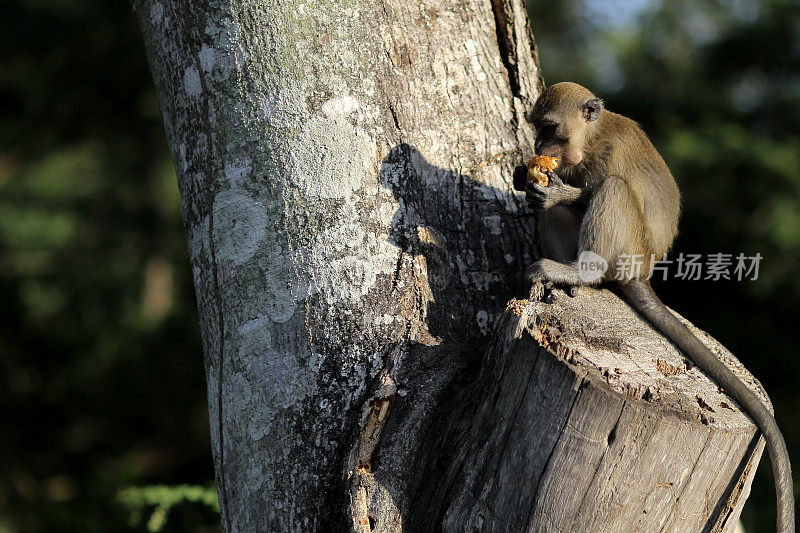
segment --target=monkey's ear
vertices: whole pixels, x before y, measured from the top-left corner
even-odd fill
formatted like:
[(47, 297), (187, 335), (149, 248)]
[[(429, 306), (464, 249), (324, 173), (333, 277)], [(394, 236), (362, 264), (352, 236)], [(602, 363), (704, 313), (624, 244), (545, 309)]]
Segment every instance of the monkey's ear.
[(585, 120), (589, 122), (596, 120), (604, 109), (604, 105), (602, 100), (598, 98), (594, 98), (589, 100), (583, 104), (582, 109), (582, 113)]

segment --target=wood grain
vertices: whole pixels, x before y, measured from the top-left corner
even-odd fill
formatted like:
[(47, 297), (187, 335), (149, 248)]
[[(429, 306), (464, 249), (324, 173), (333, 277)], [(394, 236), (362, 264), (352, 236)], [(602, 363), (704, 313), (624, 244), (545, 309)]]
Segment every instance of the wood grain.
[[(540, 286), (531, 300), (512, 301), (474, 389), (464, 393), (484, 398), (439, 490), (449, 495), (439, 500), (444, 531), (733, 531), (764, 445), (751, 421), (722, 391), (620, 299), (607, 290), (582, 288), (573, 296)], [(734, 356), (703, 332), (694, 329), (713, 350), (768, 403), (761, 387)]]

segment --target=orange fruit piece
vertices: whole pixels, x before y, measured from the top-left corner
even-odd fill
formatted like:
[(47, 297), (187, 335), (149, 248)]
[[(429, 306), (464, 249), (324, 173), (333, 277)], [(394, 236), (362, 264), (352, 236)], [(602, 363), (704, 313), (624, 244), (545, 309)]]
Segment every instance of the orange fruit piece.
[(528, 180), (546, 187), (549, 183), (550, 179), (546, 172), (555, 170), (558, 165), (557, 159), (555, 157), (545, 156), (535, 156), (530, 159), (527, 164), (528, 170), (527, 178)]

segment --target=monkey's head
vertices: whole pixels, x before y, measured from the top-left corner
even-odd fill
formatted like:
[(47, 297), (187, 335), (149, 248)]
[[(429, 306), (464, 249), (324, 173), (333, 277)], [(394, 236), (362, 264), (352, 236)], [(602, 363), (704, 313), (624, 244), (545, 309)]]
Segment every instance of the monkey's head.
[(596, 126), (596, 121), (601, 115), (604, 108), (602, 100), (596, 97), (587, 89), (575, 83), (564, 82), (553, 85), (545, 89), (538, 98), (531, 114), (531, 122), (536, 130), (535, 151), (536, 155), (546, 155), (557, 158), (560, 165), (576, 165), (583, 161), (585, 144)]

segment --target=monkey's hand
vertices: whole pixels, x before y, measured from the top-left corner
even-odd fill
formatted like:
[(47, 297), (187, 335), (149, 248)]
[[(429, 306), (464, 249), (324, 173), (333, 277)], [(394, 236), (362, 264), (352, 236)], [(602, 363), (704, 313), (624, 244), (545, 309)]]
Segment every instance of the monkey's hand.
[(552, 170), (547, 172), (550, 179), (550, 183), (547, 187), (532, 182), (528, 182), (525, 188), (527, 204), (530, 208), (540, 210), (547, 209), (556, 205), (572, 203), (582, 196), (582, 189), (565, 184)]

